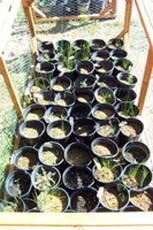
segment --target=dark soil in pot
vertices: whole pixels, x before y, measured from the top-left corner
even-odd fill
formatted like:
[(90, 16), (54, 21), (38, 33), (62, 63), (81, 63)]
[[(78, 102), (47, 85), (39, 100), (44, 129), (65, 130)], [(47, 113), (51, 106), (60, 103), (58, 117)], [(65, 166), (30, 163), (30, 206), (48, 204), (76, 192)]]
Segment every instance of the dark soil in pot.
[(103, 184), (113, 183), (119, 180), (119, 179), (121, 175), (122, 169), (120, 165), (114, 161), (107, 159), (96, 159), (95, 162), (95, 166), (93, 168), (93, 175), (96, 181), (97, 181)]
[(56, 94), (55, 99), (56, 105), (61, 106), (67, 108), (68, 108), (74, 105), (76, 99), (74, 95), (71, 93), (66, 91), (64, 92), (63, 92)]
[(32, 120), (38, 120), (42, 119), (45, 113), (46, 109), (43, 105), (31, 104), (31, 105), (24, 109), (23, 113), (23, 117), (25, 121)]
[(111, 118), (115, 116), (116, 112), (114, 106), (113, 106), (110, 104), (97, 104), (93, 107), (92, 112), (92, 117), (98, 121)]
[(52, 80), (51, 81), (51, 88), (56, 92), (62, 92), (66, 90), (70, 90), (72, 86), (72, 82), (71, 81), (68, 77), (64, 76), (62, 77), (58, 77)]
[(136, 208), (139, 210), (146, 211), (153, 211), (153, 188), (149, 188), (144, 191), (140, 192), (136, 192), (132, 191), (130, 195), (131, 195), (130, 200), (131, 202), (134, 206)]
[(98, 191), (98, 195), (100, 203), (106, 208), (107, 208), (112, 211), (118, 211), (122, 210), (128, 205), (129, 201), (129, 193), (127, 189), (121, 184), (115, 183), (117, 184), (106, 186), (100, 190)]
[(124, 49), (123, 49), (117, 48), (119, 49), (115, 49), (110, 52), (111, 59), (112, 61), (116, 61), (117, 59), (126, 58), (128, 54), (127, 53)]
[(39, 154), (39, 159), (42, 164), (49, 166), (58, 166), (63, 163), (64, 157), (63, 159), (64, 153), (64, 148), (59, 143), (55, 142), (45, 142), (39, 149), (38, 156)]
[(92, 104), (94, 101), (94, 95), (92, 90), (83, 88), (84, 89), (75, 89), (74, 94), (76, 98), (76, 99), (79, 103), (88, 104)]
[(129, 87), (131, 88), (135, 87), (136, 84), (138, 80), (136, 77), (137, 76), (135, 76), (130, 73), (120, 72), (122, 73), (120, 73), (116, 76), (119, 84), (119, 86), (124, 87)]
[(8, 195), (12, 197), (19, 198), (25, 197), (29, 195), (32, 187), (31, 182), (31, 178), (29, 173), (22, 170), (15, 170), (8, 174), (8, 175), (5, 181), (5, 190)]
[(96, 74), (98, 74), (100, 76), (107, 76), (105, 75), (109, 76), (113, 76), (112, 75), (114, 69), (114, 65), (112, 61), (108, 60), (103, 60), (105, 61), (101, 61), (96, 64), (95, 65), (95, 70)]
[(55, 105), (55, 100), (54, 102), (55, 96), (54, 92), (53, 92), (49, 90), (45, 90), (45, 91), (38, 93), (35, 95), (34, 100), (35, 103), (41, 105), (48, 107), (48, 106)]
[(135, 91), (129, 88), (121, 87), (119, 87), (115, 92), (115, 96), (117, 100), (117, 101), (122, 102), (130, 102), (134, 103), (135, 99), (136, 99), (137, 95)]
[(40, 191), (46, 191), (58, 186), (60, 182), (61, 178), (61, 177), (60, 173), (58, 169), (54, 167), (48, 167), (43, 165), (39, 165), (38, 167), (34, 169), (31, 175), (32, 185), (33, 183), (34, 188)]
[(97, 78), (93, 75), (87, 75), (89, 76), (83, 75), (79, 75), (75, 81), (74, 85), (75, 89), (80, 88), (85, 88), (92, 89), (94, 88), (97, 81)]
[(114, 92), (110, 89), (112, 88), (106, 87), (101, 87), (97, 89), (96, 89), (94, 93), (96, 101), (101, 104), (107, 103), (108, 104), (113, 104), (111, 105), (115, 104), (116, 100), (115, 95), (114, 97)]
[(103, 50), (105, 47), (106, 49), (106, 44), (104, 40), (100, 39), (92, 39), (90, 42), (90, 48), (92, 52)]
[(133, 66), (133, 64), (130, 60), (125, 58), (123, 58), (116, 60), (114, 63), (115, 67), (113, 73), (116, 77), (120, 72), (130, 72)]
[(115, 158), (118, 154), (119, 150), (117, 144), (112, 140), (108, 138), (102, 137), (98, 138), (97, 138), (92, 141), (91, 146), (92, 151), (97, 157), (109, 159)]
[(77, 212), (90, 212), (96, 208), (97, 208), (99, 204), (98, 199), (96, 196), (97, 191), (93, 188), (81, 188), (83, 189), (79, 189), (72, 193), (71, 197), (70, 198), (70, 207)]
[(28, 144), (33, 145), (37, 143), (40, 139), (41, 138), (42, 138), (45, 132), (45, 126), (43, 122), (39, 120), (30, 120), (32, 121), (27, 121), (20, 124), (19, 129), (19, 134)]
[(59, 106), (52, 106), (54, 107), (49, 107), (46, 111), (44, 117), (45, 122), (48, 123), (49, 123), (63, 119), (67, 119), (68, 115), (68, 113), (67, 109)]
[(37, 205), (40, 211), (43, 212), (62, 212), (66, 211), (69, 205), (69, 196), (67, 192), (63, 189), (58, 187), (56, 189), (52, 189), (48, 191), (41, 192), (37, 197)]
[(146, 166), (141, 164), (131, 164), (126, 166), (122, 175), (122, 181), (125, 186), (131, 190), (136, 191), (143, 191), (148, 187), (152, 180), (152, 173), (150, 169)]
[(70, 113), (70, 117), (72, 117), (76, 120), (77, 119), (89, 117), (91, 113), (91, 107), (87, 104), (79, 103), (81, 104), (77, 103), (79, 104), (76, 104), (71, 108)]
[(25, 146), (15, 151), (15, 154), (13, 160), (14, 164), (16, 167), (17, 168), (23, 170), (31, 170), (33, 169), (39, 164), (38, 159), (38, 152), (36, 148), (28, 146)]
[(109, 52), (105, 50), (101, 50), (101, 51), (94, 52), (91, 57), (91, 61), (95, 62), (93, 63), (98, 63), (105, 60), (109, 60), (110, 56)]
[(77, 63), (76, 66), (76, 70), (78, 74), (85, 75), (91, 75), (94, 71), (94, 66), (92, 62), (90, 61), (81, 61)]
[(144, 163), (149, 159), (150, 155), (150, 151), (146, 144), (142, 143), (143, 142), (134, 141), (130, 141), (128, 142), (123, 146), (122, 150), (122, 154), (126, 161), (130, 163)]
[(139, 113), (139, 111), (138, 107), (134, 104), (130, 102), (122, 102), (116, 105), (116, 109), (118, 116), (120, 120), (124, 120), (130, 118), (136, 117)]
[(39, 78), (36, 78), (32, 80), (28, 83), (28, 87), (29, 91), (30, 92), (32, 97), (35, 97), (35, 94), (39, 93), (44, 90), (48, 87), (49, 87), (49, 83), (48, 79), (41, 77), (37, 77)]
[(68, 164), (76, 166), (88, 166), (91, 162), (92, 158), (92, 154), (90, 149), (87, 145), (76, 142), (74, 142), (70, 144), (66, 147), (64, 155), (65, 159), (66, 160)]
[(22, 199), (18, 199), (8, 198), (6, 199), (0, 200), (0, 212), (24, 212), (25, 210), (25, 204), (23, 200)]
[(97, 75), (99, 79), (98, 80), (96, 84), (97, 87), (108, 87), (112, 89), (113, 90), (114, 90), (118, 87), (118, 83), (116, 79), (116, 78), (109, 76), (99, 76)]
[(107, 46), (108, 50), (115, 50), (113, 49), (123, 48), (124, 43), (122, 39), (118, 38), (111, 38), (113, 39), (109, 39), (108, 43), (107, 41)]
[(53, 76), (55, 69), (55, 65), (53, 63), (49, 62), (45, 62), (41, 63), (37, 63), (35, 67), (35, 72), (37, 77), (42, 77), (51, 79)]
[(63, 182), (65, 186), (69, 189), (73, 190), (78, 189), (85, 187), (91, 186), (94, 182), (94, 181), (91, 170), (89, 168), (74, 166), (70, 166), (64, 171), (63, 176)]
[(52, 42), (48, 41), (41, 41), (43, 42), (39, 42), (38, 45), (38, 50), (42, 53), (53, 53), (54, 51), (54, 46)]

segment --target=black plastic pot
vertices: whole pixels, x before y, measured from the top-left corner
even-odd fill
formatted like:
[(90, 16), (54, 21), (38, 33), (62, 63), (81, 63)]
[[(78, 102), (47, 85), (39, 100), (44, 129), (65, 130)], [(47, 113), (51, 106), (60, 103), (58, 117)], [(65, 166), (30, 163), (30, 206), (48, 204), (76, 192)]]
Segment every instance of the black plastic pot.
[(114, 69), (113, 73), (116, 77), (117, 75), (118, 74), (122, 72), (126, 72), (129, 73), (131, 70), (133, 66), (133, 64), (129, 59), (125, 58), (123, 58), (116, 60), (114, 63)]
[(129, 205), (122, 211), (127, 212), (136, 212), (139, 211), (137, 212), (142, 211), (140, 209), (132, 205)]
[(69, 63), (71, 64), (66, 63), (68, 64), (65, 64), (62, 62), (57, 63), (57, 70), (60, 77), (66, 76), (67, 77), (72, 81), (75, 81), (76, 77), (75, 64), (73, 60)]
[(69, 113), (67, 109), (63, 107), (59, 106), (52, 106), (54, 107), (49, 107), (46, 111), (44, 115), (44, 119), (47, 124), (55, 121), (63, 119), (66, 120), (68, 117)]
[(62, 77), (57, 77), (51, 80), (50, 85), (51, 83), (51, 89), (56, 92), (62, 92), (71, 90), (72, 86), (72, 81), (70, 80), (71, 79), (65, 76)]
[(26, 206), (23, 200), (24, 199), (18, 198), (19, 199), (15, 198), (16, 199), (12, 198), (8, 197), (10, 198), (4, 199), (0, 199), (0, 212), (25, 212), (26, 210)]
[(150, 188), (144, 190), (144, 191), (141, 192), (131, 191), (130, 196), (130, 201), (134, 207), (136, 209), (140, 211), (153, 211), (153, 189), (152, 187), (148, 187)]
[(72, 46), (74, 50), (73, 55), (74, 55), (76, 60), (79, 61), (88, 60), (90, 55), (90, 46), (88, 41), (83, 39), (79, 39), (75, 40), (72, 44)]
[(127, 87), (134, 88), (138, 80), (137, 80), (136, 76), (135, 76), (130, 73), (120, 72), (122, 73), (120, 73), (116, 76), (118, 83), (120, 87)]
[(96, 103), (105, 104), (109, 104), (114, 105), (116, 103), (116, 99), (114, 93), (111, 88), (103, 86), (104, 87), (100, 87), (96, 89), (94, 93), (96, 101), (98, 102)]
[(55, 50), (54, 47), (53, 43), (49, 41), (41, 41), (43, 42), (39, 42), (38, 45), (38, 51), (41, 53), (54, 53)]
[(90, 212), (94, 210), (98, 207), (99, 203), (98, 199), (96, 195), (97, 194), (97, 190), (91, 187), (92, 188), (85, 188), (79, 189), (72, 193), (71, 197), (70, 198), (70, 208), (76, 211), (77, 212)]
[(88, 104), (92, 105), (92, 104), (94, 101), (94, 94), (92, 90), (83, 88), (78, 88), (80, 89), (75, 89), (74, 92), (75, 98), (76, 96), (76, 101), (83, 104)]
[(95, 73), (98, 74), (99, 77), (108, 76), (112, 76), (114, 69), (114, 65), (112, 61), (110, 60), (103, 60), (105, 61), (101, 61), (95, 64)]
[(32, 120), (39, 120), (43, 119), (44, 113), (45, 115), (46, 108), (42, 105), (34, 104), (32, 104), (30, 105), (24, 109), (23, 114), (22, 113), (23, 118), (25, 121)]
[(75, 120), (82, 118), (86, 118), (90, 116), (91, 112), (91, 106), (87, 104), (79, 103), (77, 104), (75, 104), (70, 110), (70, 117), (73, 117), (74, 121)]
[(118, 142), (118, 140), (120, 129), (119, 123), (120, 123), (118, 119), (116, 118), (112, 118), (104, 120), (98, 122), (97, 136), (98, 135), (100, 137), (106, 137), (110, 138), (115, 141)]
[(90, 61), (79, 61), (76, 65), (75, 69), (76, 67), (76, 71), (78, 74), (85, 75), (91, 75), (94, 71), (94, 64)]
[(68, 108), (72, 107), (75, 103), (76, 98), (75, 97), (73, 93), (66, 91), (65, 92), (61, 92), (56, 94), (55, 98), (55, 102), (57, 106), (62, 106), (60, 107)]
[(34, 102), (37, 104), (42, 105), (46, 107), (48, 107), (54, 105), (55, 105), (55, 100), (54, 102), (55, 98), (55, 93), (52, 91), (48, 89), (39, 93), (35, 94), (34, 98)]
[(75, 89), (82, 88), (89, 89), (93, 89), (95, 87), (97, 80), (97, 78), (93, 75), (86, 75), (88, 76), (84, 75), (79, 75), (75, 81), (74, 84)]
[(115, 116), (116, 112), (116, 111), (113, 105), (109, 104), (96, 104), (92, 109), (92, 117), (97, 121), (99, 121), (112, 118)]
[(92, 154), (90, 148), (86, 145), (78, 142), (74, 142), (70, 144), (66, 147), (64, 155), (64, 157), (66, 161), (69, 165), (76, 166), (89, 166), (91, 163), (92, 158)]
[(94, 183), (94, 179), (92, 175), (92, 171), (87, 167), (69, 166), (64, 172), (62, 176), (63, 183), (65, 187), (71, 190), (74, 190), (79, 189), (85, 187), (89, 187), (93, 185)]
[(15, 170), (8, 174), (8, 175), (5, 181), (5, 190), (8, 195), (12, 197), (19, 198), (27, 197), (30, 193), (32, 188), (31, 179), (31, 177), (29, 173), (25, 171), (21, 170)]
[(139, 112), (139, 111), (138, 107), (134, 104), (130, 102), (122, 102), (118, 104), (117, 104), (115, 108), (116, 108), (117, 113), (120, 120), (124, 120), (129, 118), (133, 118), (137, 116), (138, 116)]
[(143, 142), (133, 141), (129, 141), (131, 142), (127, 142), (123, 147), (122, 150), (122, 154), (126, 161), (130, 163), (143, 163), (147, 162), (150, 156), (150, 151), (146, 144), (142, 143)]
[(99, 161), (99, 164), (94, 166), (92, 170), (94, 179), (97, 181), (100, 186), (115, 183), (120, 179), (122, 173), (122, 169), (121, 165), (120, 165), (116, 162), (112, 160), (108, 159), (103, 159)]
[(49, 62), (43, 62), (41, 63), (37, 63), (35, 66), (35, 72), (37, 77), (43, 77), (48, 79), (52, 79), (53, 77), (53, 76), (55, 69), (55, 65), (53, 63)]
[(144, 124), (139, 119), (133, 118), (128, 118), (130, 119), (126, 119), (126, 121), (125, 121), (121, 124), (120, 133), (120, 146), (123, 146), (126, 142), (131, 141), (137, 141), (139, 140), (142, 133), (144, 129)]
[(81, 118), (83, 119), (79, 119), (74, 122), (73, 131), (74, 136), (76, 140), (82, 143), (90, 143), (90, 142), (93, 138), (97, 130), (97, 125), (95, 121), (93, 119), (89, 118)]
[(66, 212), (69, 206), (70, 201), (68, 193), (63, 188), (57, 187), (57, 188), (42, 192), (37, 196), (37, 205), (40, 211), (43, 212), (51, 213), (52, 212)]
[(38, 152), (36, 148), (28, 146), (25, 146), (15, 151), (13, 159), (13, 162), (16, 168), (22, 170), (32, 170), (39, 164), (38, 157)]
[(56, 166), (56, 167), (61, 165), (63, 163), (64, 159), (64, 150), (63, 146), (56, 142), (50, 141), (52, 142), (46, 142), (42, 145), (41, 146), (39, 149), (38, 154), (40, 162), (44, 165), (49, 166)]
[(100, 188), (97, 195), (102, 206), (110, 210), (111, 211), (121, 211), (125, 209), (128, 205), (129, 203), (130, 195), (128, 189), (127, 189), (120, 183), (115, 183), (117, 184), (108, 185), (102, 188), (102, 189)]
[(102, 39), (92, 39), (90, 42), (90, 48), (92, 52), (99, 51), (100, 51), (106, 48), (106, 42)]
[(110, 59), (110, 55), (108, 51), (106, 50), (102, 50), (94, 52), (91, 56), (91, 61), (94, 63), (98, 63), (105, 60), (109, 60)]
[(108, 138), (104, 137), (101, 137), (94, 139), (91, 144), (91, 149), (93, 153), (96, 157), (99, 157), (103, 159), (113, 159), (117, 157), (119, 153), (119, 149), (116, 143), (112, 140)]
[(35, 97), (35, 94), (39, 93), (44, 90), (48, 88), (50, 84), (48, 79), (43, 77), (40, 77), (36, 78), (32, 80), (28, 83), (28, 89), (32, 97)]
[(146, 190), (149, 186), (152, 180), (152, 173), (150, 169), (146, 166), (142, 164), (129, 164), (124, 168), (122, 176), (122, 182), (129, 190), (134, 191), (140, 192)]
[(124, 49), (117, 48), (119, 49), (115, 49), (110, 52), (111, 60), (114, 61), (115, 61), (122, 58), (126, 58), (128, 54)]
[(118, 87), (118, 83), (116, 79), (117, 78), (115, 78), (111, 76), (99, 76), (99, 78), (96, 85), (98, 87), (108, 87), (112, 89), (113, 91)]
[(43, 165), (40, 165), (34, 169), (31, 175), (31, 179), (33, 187), (39, 191), (46, 191), (54, 188), (58, 186), (61, 180), (61, 175), (59, 170), (55, 167), (51, 167)]
[(107, 43), (107, 47), (109, 51), (120, 48), (123, 48), (124, 43), (122, 39), (118, 38), (114, 38), (110, 39)]
[(36, 144), (37, 143), (42, 139), (45, 132), (45, 125), (42, 121), (38, 120), (29, 120), (31, 121), (26, 121), (20, 124), (19, 129), (19, 134), (24, 140), (27, 144), (32, 145)]
[(54, 52), (49, 52), (45, 53), (46, 52), (42, 53), (38, 55), (37, 54), (36, 61), (37, 63), (50, 62), (55, 63), (56, 61), (56, 56)]
[(77, 6), (78, 14), (87, 14), (89, 10), (90, 2), (90, 0), (77, 0)]
[(49, 124), (48, 125), (46, 131), (48, 135), (51, 139), (51, 140), (56, 141), (57, 141), (62, 144), (65, 145), (66, 145), (66, 144), (70, 137), (72, 133), (72, 127), (69, 121), (65, 120), (57, 120), (59, 121), (55, 121)]
[(136, 92), (130, 88), (120, 87), (117, 89), (116, 89), (114, 93), (116, 98), (118, 102), (129, 102), (134, 103), (135, 100), (137, 96)]

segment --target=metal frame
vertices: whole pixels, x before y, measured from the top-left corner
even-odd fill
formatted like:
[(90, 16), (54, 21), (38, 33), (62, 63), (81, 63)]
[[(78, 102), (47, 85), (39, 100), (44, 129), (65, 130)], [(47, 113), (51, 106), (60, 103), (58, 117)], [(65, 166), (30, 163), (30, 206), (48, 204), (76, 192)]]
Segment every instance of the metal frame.
[[(52, 226), (102, 226), (153, 226), (153, 217), (152, 219), (153, 212), (131, 212), (126, 213), (121, 213), (60, 213), (10, 213), (0, 213), (0, 226), (13, 226), (18, 228), (20, 226), (30, 226), (30, 228), (37, 226), (45, 226), (43, 227)], [(126, 46), (127, 45), (130, 26), (131, 15), (132, 7), (133, 2), (135, 2), (140, 18), (148, 40), (149, 46), (148, 54), (143, 78), (141, 88), (138, 105), (141, 112), (142, 112), (147, 91), (153, 65), (153, 26), (150, 18), (147, 12), (144, 4), (144, 0), (126, 0), (126, 10), (123, 31), (117, 37), (122, 37), (125, 41)], [(9, 83), (9, 74), (6, 66), (2, 56), (0, 56), (0, 70), (4, 78), (13, 101), (17, 112), (19, 114), (21, 113), (20, 109), (21, 109), (14, 91), (13, 89), (13, 85)], [(36, 43), (37, 37), (33, 21), (31, 3), (32, 5), (33, 0), (22, 0), (23, 6), (28, 19), (34, 43)], [(33, 51), (36, 52), (36, 50)]]

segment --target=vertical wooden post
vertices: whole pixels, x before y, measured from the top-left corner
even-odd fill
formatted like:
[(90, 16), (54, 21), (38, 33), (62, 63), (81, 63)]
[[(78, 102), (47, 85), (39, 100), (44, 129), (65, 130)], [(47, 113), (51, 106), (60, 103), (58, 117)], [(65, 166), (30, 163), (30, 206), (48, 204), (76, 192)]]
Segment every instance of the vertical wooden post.
[(151, 45), (148, 52), (148, 54), (145, 68), (143, 80), (141, 85), (141, 89), (140, 92), (138, 105), (140, 112), (141, 114), (144, 106), (144, 104), (145, 100), (147, 92), (147, 91), (149, 84), (150, 79), (153, 66), (153, 48)]
[(126, 0), (126, 7), (125, 11), (124, 24), (124, 32), (123, 36), (125, 47), (128, 51), (129, 43), (129, 34), (130, 26), (131, 16), (132, 12), (133, 0)]
[(0, 56), (0, 70), (3, 77), (8, 90), (13, 103), (17, 114), (20, 118), (22, 114), (22, 108), (17, 96), (11, 80), (9, 74), (6, 64), (2, 56)]

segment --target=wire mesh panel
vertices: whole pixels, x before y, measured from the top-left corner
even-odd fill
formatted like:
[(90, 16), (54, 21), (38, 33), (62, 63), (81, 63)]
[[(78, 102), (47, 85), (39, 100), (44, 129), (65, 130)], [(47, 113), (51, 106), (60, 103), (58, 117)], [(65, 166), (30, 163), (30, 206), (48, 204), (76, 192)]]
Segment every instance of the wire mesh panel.
[[(26, 19), (22, 8), (21, 7), (12, 27), (12, 32), (10, 37), (4, 50), (4, 55), (6, 64), (12, 81), (20, 101), (22, 101), (22, 97), (25, 89), (26, 82), (28, 77), (31, 64), (32, 60), (32, 55), (30, 43), (31, 37), (30, 31), (28, 27), (28, 24)], [(17, 115), (15, 111), (10, 97), (5, 84), (1, 75), (0, 80), (1, 95), (0, 106), (0, 138), (1, 142), (0, 157), (0, 187), (2, 186), (4, 179), (4, 173), (8, 164), (10, 156), (12, 152), (14, 135), (16, 130), (17, 120), (18, 120)]]

